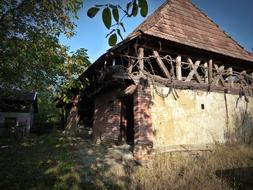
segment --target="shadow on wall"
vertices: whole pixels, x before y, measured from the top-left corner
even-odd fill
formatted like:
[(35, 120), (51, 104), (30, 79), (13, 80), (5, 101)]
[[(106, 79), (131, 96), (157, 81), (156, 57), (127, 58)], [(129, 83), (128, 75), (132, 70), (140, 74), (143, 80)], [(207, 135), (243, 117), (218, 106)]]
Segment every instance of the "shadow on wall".
[(229, 142), (236, 142), (249, 144), (253, 142), (253, 116), (250, 109), (248, 107), (248, 102), (246, 102), (246, 104), (245, 108), (240, 108), (240, 110), (239, 114), (236, 114), (236, 112), (233, 116), (234, 120), (234, 129), (230, 132), (229, 137)]

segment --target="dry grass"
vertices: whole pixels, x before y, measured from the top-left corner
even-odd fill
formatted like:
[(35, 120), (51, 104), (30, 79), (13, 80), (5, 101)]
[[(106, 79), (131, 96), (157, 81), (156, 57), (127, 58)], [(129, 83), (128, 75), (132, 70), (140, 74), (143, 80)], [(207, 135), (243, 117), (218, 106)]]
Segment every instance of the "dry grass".
[(217, 145), (215, 149), (212, 152), (183, 154), (181, 153), (171, 153), (156, 155), (155, 158), (144, 166), (138, 168), (132, 178), (129, 189), (143, 189), (147, 190), (152, 189), (152, 190), (161, 189), (216, 189), (214, 190), (221, 189), (253, 189), (252, 171), (253, 161), (253, 147), (244, 145)]
[(88, 138), (73, 137), (59, 133), (52, 133), (52, 134), (40, 136), (31, 136), (20, 141), (9, 141), (0, 140), (0, 189), (104, 189), (102, 190), (121, 189), (153, 190), (160, 189), (191, 189), (195, 190), (200, 189), (253, 189), (252, 169), (253, 163), (253, 147), (244, 145), (231, 145), (229, 146), (217, 145), (214, 151), (202, 153), (170, 153), (157, 155), (144, 166), (137, 166), (131, 158), (129, 151), (127, 147), (108, 147), (101, 145), (97, 145)]

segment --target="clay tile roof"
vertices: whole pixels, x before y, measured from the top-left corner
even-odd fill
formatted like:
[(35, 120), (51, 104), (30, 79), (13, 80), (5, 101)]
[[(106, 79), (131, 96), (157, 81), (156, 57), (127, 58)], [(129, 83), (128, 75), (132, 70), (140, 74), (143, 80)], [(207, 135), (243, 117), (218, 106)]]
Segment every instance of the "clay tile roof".
[(228, 56), (241, 59), (247, 61), (253, 62), (253, 55), (248, 52), (227, 34), (216, 24), (209, 18), (189, 0), (170, 0), (166, 2), (151, 15), (131, 33), (128, 37), (137, 36), (141, 31), (142, 33), (161, 38), (193, 47), (198, 48)]

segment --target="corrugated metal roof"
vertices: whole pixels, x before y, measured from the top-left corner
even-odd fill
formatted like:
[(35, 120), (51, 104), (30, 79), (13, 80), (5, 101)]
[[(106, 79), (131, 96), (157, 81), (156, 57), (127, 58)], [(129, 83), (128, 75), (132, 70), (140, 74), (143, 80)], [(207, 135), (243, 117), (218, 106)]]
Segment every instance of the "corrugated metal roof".
[(238, 58), (247, 61), (253, 62), (253, 55), (248, 52), (227, 34), (216, 24), (209, 18), (189, 0), (171, 0), (166, 2), (133, 31), (128, 37), (130, 37), (138, 35), (140, 31), (145, 34), (146, 34), (175, 42), (197, 48), (203, 49), (212, 52), (217, 53), (235, 58)]

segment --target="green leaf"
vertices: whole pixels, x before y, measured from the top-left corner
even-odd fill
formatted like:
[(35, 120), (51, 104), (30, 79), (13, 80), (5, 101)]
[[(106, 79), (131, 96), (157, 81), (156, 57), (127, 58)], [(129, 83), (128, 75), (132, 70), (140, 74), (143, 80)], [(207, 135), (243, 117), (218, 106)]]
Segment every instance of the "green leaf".
[(132, 2), (130, 2), (126, 5), (126, 9), (128, 13), (129, 12), (131, 5), (132, 7)]
[(112, 10), (113, 16), (116, 22), (118, 23), (119, 21), (119, 14), (117, 6), (116, 8), (113, 8)]
[(123, 23), (121, 21), (120, 25), (122, 28), (125, 33), (126, 31)]
[(102, 15), (103, 22), (107, 29), (110, 29), (112, 20), (111, 17), (111, 12), (109, 8), (108, 7), (104, 9)]
[(109, 37), (108, 42), (110, 46), (114, 46), (117, 42), (117, 35), (115, 33), (113, 34)]
[(138, 12), (138, 6), (135, 2), (133, 5), (132, 12), (132, 14), (135, 18), (137, 16)]
[(117, 33), (120, 37), (122, 41), (123, 39), (123, 37), (122, 37), (120, 29), (117, 29)]
[(146, 17), (148, 13), (148, 5), (146, 0), (139, 0), (138, 3), (139, 1), (139, 6), (141, 10), (140, 11), (142, 17)]
[(90, 8), (87, 12), (87, 16), (91, 18), (92, 18), (97, 14), (100, 9), (97, 7), (94, 7)]

